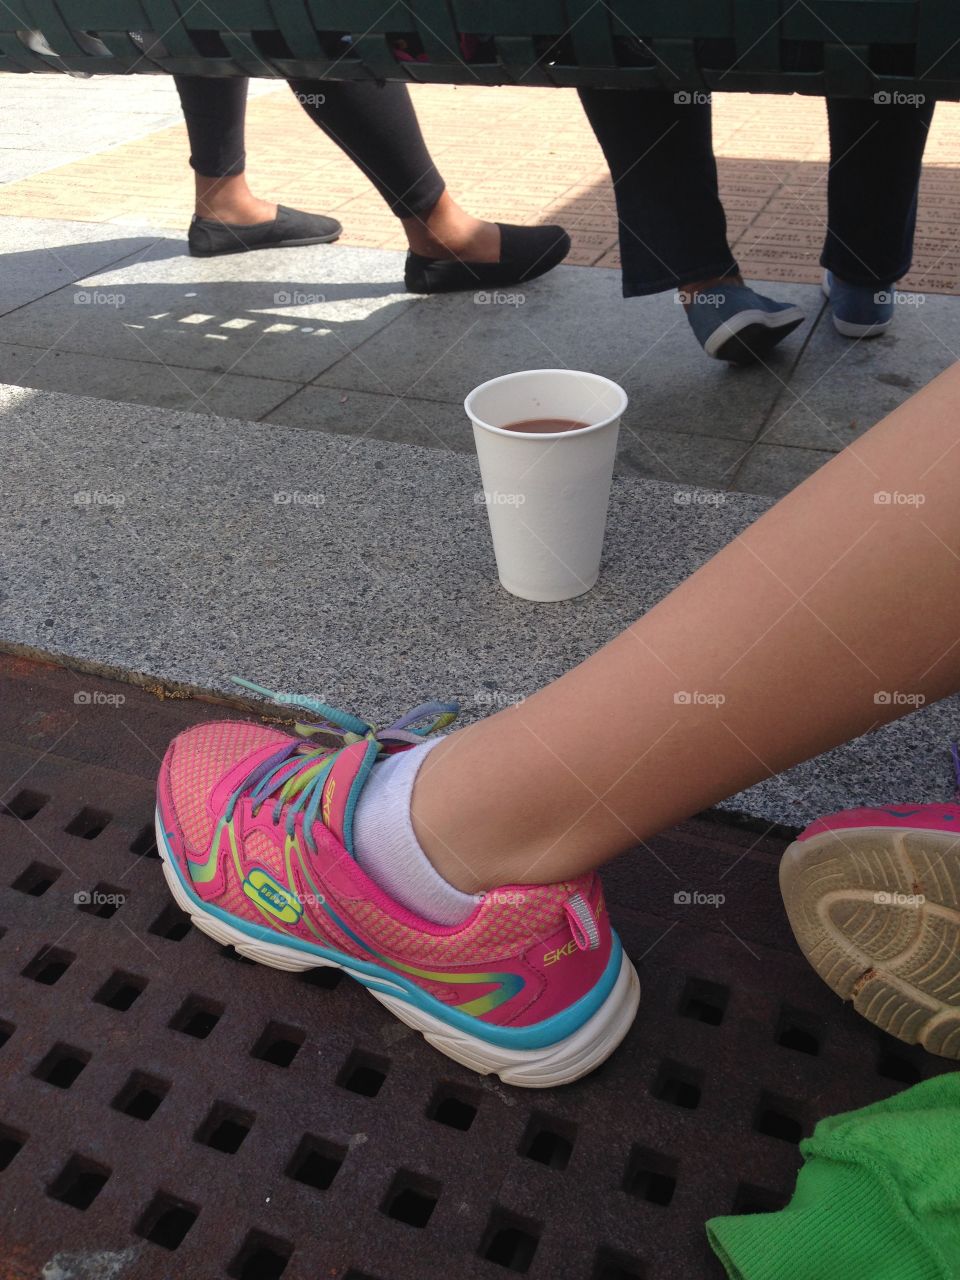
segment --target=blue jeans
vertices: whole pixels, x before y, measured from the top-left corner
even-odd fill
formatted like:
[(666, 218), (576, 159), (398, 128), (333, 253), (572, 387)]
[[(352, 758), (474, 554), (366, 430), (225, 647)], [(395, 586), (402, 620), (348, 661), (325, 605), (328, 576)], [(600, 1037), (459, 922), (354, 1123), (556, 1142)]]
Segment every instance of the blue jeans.
[[(674, 92), (580, 89), (580, 99), (607, 160), (613, 180), (618, 215), (624, 297), (645, 295), (739, 272), (728, 242), (711, 135), (710, 102), (676, 101)], [(871, 286), (888, 285), (905, 275), (911, 263), (922, 157), (935, 104), (931, 99), (921, 105), (827, 98), (831, 159), (827, 188), (829, 221), (820, 263), (848, 283)]]

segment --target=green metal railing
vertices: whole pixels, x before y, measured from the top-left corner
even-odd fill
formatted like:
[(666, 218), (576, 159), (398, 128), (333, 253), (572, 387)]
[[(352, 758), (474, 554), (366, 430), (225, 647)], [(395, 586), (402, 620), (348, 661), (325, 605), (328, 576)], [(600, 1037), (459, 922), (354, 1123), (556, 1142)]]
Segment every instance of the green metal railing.
[(13, 0), (0, 6), (0, 71), (88, 73), (169, 73), (392, 80), (427, 83), (549, 85), (710, 91), (793, 92), (865, 97), (881, 94), (960, 99), (960, 0), (406, 0), (216, 0), (89, 0)]

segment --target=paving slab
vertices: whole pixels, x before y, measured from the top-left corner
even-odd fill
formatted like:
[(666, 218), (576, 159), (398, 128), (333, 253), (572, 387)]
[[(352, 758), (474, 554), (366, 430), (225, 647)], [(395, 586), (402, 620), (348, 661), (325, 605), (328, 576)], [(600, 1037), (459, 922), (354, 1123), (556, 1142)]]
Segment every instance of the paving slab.
[(712, 436), (752, 441), (788, 377), (809, 329), (822, 311), (823, 299), (813, 285), (777, 285), (777, 296), (806, 307), (808, 321), (762, 366), (736, 370), (704, 357), (672, 292), (627, 301), (621, 297), (619, 272), (602, 268), (562, 267), (522, 288), (435, 297), (427, 305), (413, 308), (356, 353), (347, 353), (317, 379), (319, 385), (392, 393), (460, 403), (466, 389), (490, 377), (490, 369), (552, 367), (586, 368), (622, 383), (632, 400), (625, 420), (633, 429), (694, 433), (709, 419)]
[[(0, 516), (6, 575), (0, 607), (0, 643), (132, 679), (231, 692), (230, 674), (241, 674), (281, 691), (306, 693), (384, 721), (434, 695), (458, 699), (468, 719), (486, 715), (494, 704), (525, 695), (584, 658), (655, 602), (770, 505), (765, 498), (727, 494), (718, 502), (678, 502), (677, 486), (621, 474), (615, 478), (603, 570), (598, 588), (580, 599), (557, 605), (531, 604), (507, 595), (497, 582), (475, 460), (468, 455), (372, 440), (352, 440), (297, 428), (260, 424), (10, 387), (0, 389), (0, 475), (5, 489)], [(847, 803), (943, 799), (950, 794), (949, 740), (960, 708), (953, 698), (731, 799), (730, 807), (790, 826)]]
[(414, 303), (401, 284), (403, 255), (324, 246), (267, 250), (200, 260), (187, 255), (185, 240), (152, 233), (135, 256), (114, 268), (93, 271), (61, 290), (0, 319), (0, 342), (111, 357), (303, 382), (311, 380)]
[(0, 381), (36, 389), (99, 397), (161, 407), (186, 409), (193, 412), (258, 418), (286, 400), (293, 389), (290, 383), (274, 379), (183, 367), (143, 360), (96, 357), (52, 348), (48, 350), (0, 343)]
[(0, 317), (43, 297), (146, 248), (152, 241), (152, 237), (131, 233), (105, 233), (103, 228), (91, 223), (34, 218), (4, 217), (2, 221), (3, 251), (0, 261)]
[(836, 332), (829, 315), (816, 327), (789, 383), (761, 435), (762, 443), (838, 451), (911, 396), (960, 357), (960, 307), (954, 297), (899, 291), (892, 327), (883, 335), (873, 339), (849, 340)]

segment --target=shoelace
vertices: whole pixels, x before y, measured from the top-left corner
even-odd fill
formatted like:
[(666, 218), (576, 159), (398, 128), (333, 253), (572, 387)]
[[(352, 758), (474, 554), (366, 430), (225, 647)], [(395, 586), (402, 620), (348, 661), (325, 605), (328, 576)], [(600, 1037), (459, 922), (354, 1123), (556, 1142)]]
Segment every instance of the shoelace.
[[(315, 722), (297, 722), (294, 727), (299, 739), (292, 739), (253, 769), (232, 794), (226, 808), (225, 819), (230, 820), (241, 797), (248, 793), (255, 815), (271, 797), (276, 797), (271, 819), (278, 826), (286, 808), (285, 829), (288, 836), (293, 836), (298, 816), (303, 815), (302, 828), (310, 852), (317, 852), (312, 832), (322, 800), (323, 787), (336, 755), (345, 747), (364, 740), (376, 744), (378, 754), (416, 744), (454, 722), (459, 709), (458, 704), (433, 702), (416, 707), (391, 725), (379, 730), (358, 717), (306, 696), (288, 697), (238, 677), (232, 677), (235, 683), (277, 703), (296, 706), (312, 712), (322, 718)], [(312, 745), (309, 740), (318, 736), (340, 739), (339, 746)], [(412, 727), (431, 717), (433, 721), (423, 730)]]

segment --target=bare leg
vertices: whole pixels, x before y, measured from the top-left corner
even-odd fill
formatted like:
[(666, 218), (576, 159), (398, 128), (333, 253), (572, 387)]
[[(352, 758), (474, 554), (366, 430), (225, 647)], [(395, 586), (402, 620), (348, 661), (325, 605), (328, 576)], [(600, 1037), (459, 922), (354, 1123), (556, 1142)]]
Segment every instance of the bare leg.
[(208, 177), (195, 172), (195, 212), (199, 217), (216, 220), (231, 225), (252, 225), (260, 222), (271, 221), (277, 216), (277, 204), (256, 197), (250, 190), (244, 173), (220, 177)]
[[(904, 708), (875, 703), (880, 690), (920, 693), (930, 702), (960, 688), (960, 438), (960, 364), (952, 367), (786, 497), (658, 605), (587, 661), (520, 705), (452, 734), (428, 756), (415, 787), (412, 814), (421, 844), (440, 873), (457, 888), (471, 891), (507, 883), (557, 881), (593, 867), (680, 819), (773, 774), (896, 717)], [(676, 700), (683, 692), (712, 695), (712, 702)]]

